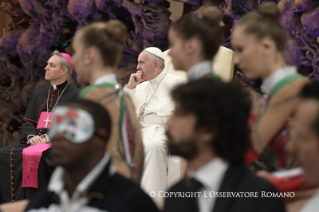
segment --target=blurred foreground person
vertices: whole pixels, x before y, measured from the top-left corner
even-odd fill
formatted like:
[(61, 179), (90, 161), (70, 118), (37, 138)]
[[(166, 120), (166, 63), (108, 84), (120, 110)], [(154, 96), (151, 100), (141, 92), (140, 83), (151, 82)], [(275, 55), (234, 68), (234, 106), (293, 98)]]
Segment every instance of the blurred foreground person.
[[(288, 146), (291, 153), (295, 155), (298, 161), (303, 169), (306, 182), (319, 186), (319, 86), (318, 82), (314, 82), (304, 87), (300, 95), (301, 101), (297, 108), (296, 112), (292, 121), (291, 136), (291, 140)], [(318, 211), (319, 207), (319, 191), (317, 188), (317, 191), (301, 209), (300, 212), (311, 212)]]
[(262, 79), (262, 84), (261, 89), (266, 95), (262, 104), (256, 104), (252, 111), (251, 120), (253, 124), (251, 135), (251, 142), (252, 146), (246, 158), (248, 163), (255, 161), (262, 152), (268, 147), (276, 156), (276, 164), (275, 166), (278, 170), (288, 168), (294, 165), (290, 160), (285, 149), (287, 142), (287, 122), (292, 115), (298, 104), (298, 95), (303, 86), (309, 82), (307, 78), (297, 73), (297, 68), (294, 66), (288, 66), (284, 58), (284, 53), (288, 39), (287, 29), (280, 23), (280, 11), (275, 3), (265, 3), (256, 10), (245, 15), (237, 22), (232, 37), (232, 45), (235, 52), (234, 58), (234, 62), (244, 74), (248, 78), (252, 80)]
[(116, 173), (116, 168), (112, 166), (110, 153), (104, 151), (110, 138), (111, 126), (111, 121), (109, 113), (99, 104), (86, 100), (76, 100), (57, 107), (53, 118), (49, 137), (52, 137), (52, 147), (51, 149), (52, 159), (58, 166), (55, 170), (51, 178), (48, 188), (31, 200), (26, 211), (54, 211), (58, 212), (99, 211), (158, 211), (150, 197), (143, 192), (137, 184)]
[[(233, 212), (253, 212), (260, 211), (265, 212), (274, 211), (278, 212), (285, 211), (283, 199), (276, 197), (265, 197), (264, 194), (269, 192), (273, 193), (277, 193), (276, 189), (269, 183), (265, 180), (256, 176), (244, 167), (244, 157), (248, 147), (247, 138), (249, 131), (248, 126), (248, 122), (251, 105), (249, 95), (242, 90), (239, 86), (232, 83), (223, 83), (222, 81), (214, 79), (200, 79), (180, 86), (172, 91), (172, 95), (176, 108), (174, 113), (167, 123), (168, 129), (168, 149), (170, 154), (181, 156), (190, 161), (192, 169), (190, 175), (169, 189), (169, 192), (201, 192), (191, 197), (181, 197), (177, 195), (172, 195), (166, 198), (164, 209), (165, 212), (185, 211), (194, 212), (218, 212), (222, 211)], [(217, 197), (215, 192), (225, 192), (227, 196)], [(235, 193), (235, 197), (228, 196), (227, 192), (231, 192)], [(245, 192), (245, 196), (239, 192)]]
[(219, 25), (223, 18), (222, 12), (216, 7), (207, 7), (203, 13), (191, 13), (184, 16), (180, 19), (172, 24), (169, 31), (168, 37), (170, 45), (170, 50), (169, 54), (171, 57), (175, 69), (180, 70), (186, 70), (189, 80), (196, 80), (204, 77), (219, 78), (219, 76), (214, 73), (212, 69), (212, 61), (219, 49), (220, 45), (222, 45), (223, 37), (223, 32)]
[(80, 91), (80, 97), (86, 99), (94, 101), (100, 104), (110, 112), (112, 123), (112, 129), (107, 149), (112, 154), (112, 162), (116, 167), (119, 173), (137, 183), (140, 183), (143, 170), (144, 156), (144, 152), (139, 123), (136, 117), (133, 105), (129, 96), (124, 94), (122, 88), (117, 81), (115, 74), (117, 70), (119, 61), (122, 55), (123, 49), (123, 44), (127, 35), (127, 30), (125, 25), (121, 21), (113, 20), (106, 23), (96, 23), (84, 27), (77, 31), (72, 45), (74, 50), (73, 61), (77, 75), (78, 81), (91, 84)]

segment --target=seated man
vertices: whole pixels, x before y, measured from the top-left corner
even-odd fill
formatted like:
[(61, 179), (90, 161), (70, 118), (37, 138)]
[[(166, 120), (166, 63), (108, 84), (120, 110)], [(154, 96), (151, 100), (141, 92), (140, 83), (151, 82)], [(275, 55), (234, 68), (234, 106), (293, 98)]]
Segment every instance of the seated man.
[(97, 103), (82, 99), (68, 102), (56, 108), (52, 121), (52, 126), (49, 135), (51, 139), (52, 143), (51, 153), (53, 162), (58, 166), (55, 170), (51, 178), (48, 188), (42, 190), (37, 197), (31, 199), (26, 211), (66, 211), (70, 212), (85, 211), (100, 211), (125, 212), (134, 211), (139, 212), (143, 211), (152, 212), (156, 212), (157, 208), (149, 196), (143, 192), (139, 186), (130, 180), (121, 175), (117, 174), (115, 166), (111, 165), (111, 156), (109, 152), (104, 152), (109, 141), (111, 132), (111, 120), (110, 115), (102, 106)]
[[(141, 125), (142, 138), (144, 146), (145, 156), (144, 169), (141, 184), (142, 188), (148, 193), (152, 191), (158, 192), (167, 190), (168, 186), (168, 175), (170, 170), (168, 170), (168, 157), (166, 145), (165, 127), (165, 122), (171, 115), (174, 109), (169, 93), (175, 86), (186, 81), (183, 77), (177, 76), (167, 72), (164, 63), (164, 57), (162, 51), (155, 47), (150, 47), (143, 50), (140, 54), (138, 58), (137, 72), (131, 75), (129, 82), (124, 89), (131, 97), (135, 106), (136, 114)], [(164, 201), (157, 196), (152, 199), (160, 205)], [(182, 178), (179, 176), (169, 176), (172, 178)]]
[[(301, 100), (300, 104), (297, 108), (295, 115), (292, 121), (291, 140), (288, 147), (289, 151), (294, 154), (298, 160), (298, 162), (303, 169), (306, 182), (314, 184), (319, 186), (319, 111), (319, 86), (318, 82), (314, 82), (304, 87), (300, 94)], [(309, 212), (318, 211), (319, 205), (319, 192), (317, 188), (317, 191), (306, 203), (301, 209), (300, 212)]]
[[(212, 79), (202, 79), (187, 83), (176, 88), (172, 91), (172, 95), (176, 108), (174, 113), (167, 123), (168, 129), (168, 139), (167, 143), (169, 153), (173, 155), (179, 155), (190, 161), (192, 169), (190, 175), (179, 182), (169, 189), (169, 192), (183, 192), (183, 196), (173, 195), (166, 195), (164, 210), (165, 212), (186, 211), (194, 212), (198, 211), (205, 212), (209, 211), (217, 212), (221, 211), (234, 212), (243, 211), (247, 212), (264, 211), (277, 211), (275, 212), (285, 211), (283, 199), (276, 197), (264, 197), (263, 194), (270, 192), (277, 192), (275, 188), (265, 180), (256, 176), (243, 166), (244, 156), (247, 149), (248, 121), (251, 104), (248, 94), (237, 85), (232, 83), (225, 83), (220, 80)], [(186, 192), (192, 192), (192, 196), (185, 196)]]
[[(33, 153), (34, 146), (48, 141), (46, 134), (50, 126), (50, 120), (55, 107), (68, 99), (77, 97), (80, 89), (68, 83), (67, 78), (72, 72), (73, 67), (71, 63), (71, 58), (68, 54), (60, 53), (56, 50), (48, 61), (46, 68), (45, 79), (51, 82), (51, 86), (46, 87), (38, 90), (33, 93), (29, 102), (24, 118), (26, 122), (22, 127), (21, 132), (22, 137), (20, 142), (4, 147), (0, 149), (0, 203), (11, 202), (17, 200), (25, 199), (35, 191), (37, 187), (46, 186), (51, 174), (49, 159), (48, 155), (45, 151), (50, 145), (39, 145), (40, 149), (37, 149), (37, 155), (31, 155), (32, 159), (28, 161), (24, 157)], [(40, 167), (41, 173), (37, 181), (37, 167)], [(28, 178), (23, 179), (22, 170)], [(40, 162), (41, 155), (44, 150), (43, 158)], [(29, 190), (30, 180), (33, 186)], [(23, 180), (27, 180), (24, 186), (22, 184)], [(22, 186), (28, 188), (23, 190)], [(24, 151), (24, 156), (22, 154)]]

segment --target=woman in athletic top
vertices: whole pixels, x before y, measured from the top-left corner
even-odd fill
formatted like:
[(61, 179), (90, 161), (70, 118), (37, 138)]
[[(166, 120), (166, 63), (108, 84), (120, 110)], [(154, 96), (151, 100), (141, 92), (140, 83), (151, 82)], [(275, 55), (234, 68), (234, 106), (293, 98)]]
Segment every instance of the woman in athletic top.
[(171, 57), (175, 69), (180, 70), (186, 70), (189, 80), (196, 80), (205, 77), (219, 78), (216, 74), (213, 73), (212, 66), (212, 61), (223, 41), (223, 33), (219, 25), (223, 17), (221, 11), (215, 7), (207, 7), (203, 13), (191, 13), (186, 15), (171, 25), (168, 36), (170, 45), (170, 50), (169, 54)]
[(298, 102), (298, 95), (303, 86), (308, 83), (308, 79), (297, 73), (297, 68), (286, 63), (284, 56), (288, 35), (286, 28), (280, 22), (280, 11), (275, 3), (265, 3), (256, 10), (245, 15), (238, 21), (232, 35), (232, 46), (235, 53), (234, 62), (245, 75), (248, 78), (252, 80), (260, 79), (263, 81), (261, 88), (266, 95), (262, 104), (256, 104), (251, 117), (253, 123), (251, 134), (251, 140), (252, 148), (248, 155), (247, 160), (250, 162), (254, 161), (258, 156), (267, 146), (276, 156), (278, 169), (289, 167), (288, 158), (285, 149), (287, 142), (287, 122), (292, 115)]
[(78, 81), (91, 84), (80, 91), (80, 98), (96, 101), (106, 108), (110, 112), (112, 121), (112, 130), (110, 139), (108, 144), (107, 151), (112, 155), (112, 163), (120, 174), (135, 181), (140, 184), (144, 161), (144, 152), (140, 129), (133, 105), (130, 98), (124, 94), (122, 88), (117, 81), (116, 75), (117, 67), (123, 51), (123, 44), (127, 35), (127, 27), (120, 21), (116, 20), (112, 20), (106, 23), (95, 23), (84, 27), (77, 31), (72, 44), (74, 52), (73, 57), (73, 61), (77, 75)]

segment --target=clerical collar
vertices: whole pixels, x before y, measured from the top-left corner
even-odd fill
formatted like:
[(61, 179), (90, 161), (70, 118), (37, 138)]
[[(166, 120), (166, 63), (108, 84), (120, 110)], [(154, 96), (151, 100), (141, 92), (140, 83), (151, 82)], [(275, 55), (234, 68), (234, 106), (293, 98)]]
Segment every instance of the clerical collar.
[(163, 70), (159, 75), (154, 78), (148, 81), (153, 85), (156, 85), (162, 81), (162, 80), (165, 76), (167, 72)]
[(208, 61), (204, 61), (197, 64), (190, 69), (187, 74), (188, 76), (188, 81), (197, 80), (208, 74), (212, 72), (212, 62), (207, 60)]
[(278, 82), (290, 75), (297, 73), (297, 68), (294, 66), (287, 66), (277, 70), (265, 79), (262, 84), (261, 88), (264, 93), (269, 94), (270, 94)]
[(58, 89), (60, 89), (58, 90), (63, 89), (67, 86), (68, 82), (66, 79), (65, 81), (59, 84), (55, 85), (56, 84), (51, 84), (51, 85), (54, 90)]
[(94, 85), (103, 84), (101, 83), (106, 83), (119, 84), (117, 80), (116, 76), (113, 72), (112, 74), (107, 74), (100, 77), (96, 80), (95, 79)]

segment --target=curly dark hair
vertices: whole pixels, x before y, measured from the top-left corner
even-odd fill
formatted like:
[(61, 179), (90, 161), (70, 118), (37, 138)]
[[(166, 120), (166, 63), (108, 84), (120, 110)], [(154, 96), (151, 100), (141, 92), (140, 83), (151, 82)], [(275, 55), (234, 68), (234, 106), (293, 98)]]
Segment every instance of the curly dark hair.
[(216, 133), (211, 143), (213, 149), (218, 156), (231, 163), (244, 164), (244, 156), (248, 147), (248, 143), (247, 139), (249, 135), (249, 117), (251, 106), (251, 100), (249, 94), (241, 88), (238, 84), (232, 83), (225, 83), (220, 80), (212, 79), (201, 79), (199, 80), (186, 83), (175, 88), (171, 93), (173, 100), (178, 103), (183, 113), (193, 113), (197, 118), (196, 129), (211, 131)]

